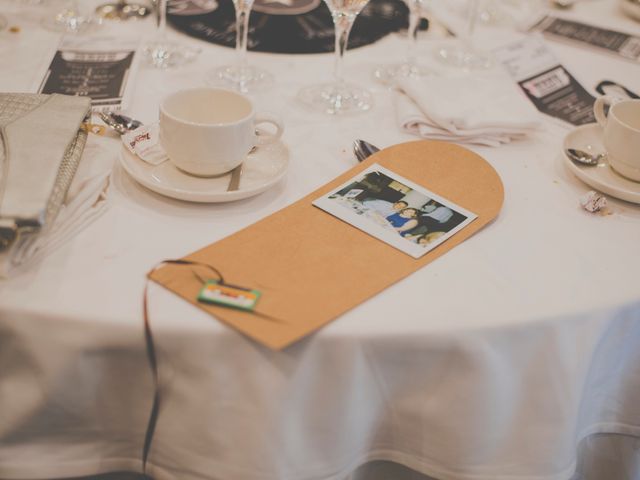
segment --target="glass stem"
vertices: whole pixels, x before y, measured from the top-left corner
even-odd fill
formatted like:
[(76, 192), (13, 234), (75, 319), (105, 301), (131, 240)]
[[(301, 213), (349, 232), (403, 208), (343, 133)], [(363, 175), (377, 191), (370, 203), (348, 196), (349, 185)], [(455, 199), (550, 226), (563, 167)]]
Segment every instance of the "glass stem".
[(166, 16), (167, 0), (158, 0), (157, 7), (158, 8), (157, 15), (157, 37), (164, 37), (166, 32)]
[(416, 65), (417, 47), (417, 38), (421, 17), (421, 10), (419, 6), (414, 3), (410, 6), (408, 32), (409, 41), (409, 45), (406, 62), (409, 65)]
[(247, 52), (248, 32), (249, 16), (252, 4), (252, 2), (248, 2), (245, 0), (240, 0), (235, 2), (236, 16), (236, 51), (237, 63), (240, 68), (243, 68), (247, 66)]
[(469, 16), (468, 20), (467, 31), (467, 36), (466, 41), (470, 44), (472, 40), (473, 35), (475, 31), (479, 8), (479, 0), (469, 0), (468, 5)]
[(334, 77), (337, 84), (344, 85), (343, 59), (347, 46), (350, 31), (355, 19), (354, 15), (336, 12), (332, 14), (335, 27), (335, 56)]

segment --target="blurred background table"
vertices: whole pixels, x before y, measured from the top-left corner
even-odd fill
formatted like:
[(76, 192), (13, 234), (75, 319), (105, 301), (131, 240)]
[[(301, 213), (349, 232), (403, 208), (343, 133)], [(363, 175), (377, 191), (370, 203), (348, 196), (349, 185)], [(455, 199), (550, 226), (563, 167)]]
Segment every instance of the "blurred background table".
[[(440, 259), (339, 318), (324, 329), (279, 353), (265, 349), (153, 284), (150, 291), (151, 316), (158, 349), (164, 398), (147, 472), (157, 479), (292, 479), (395, 478), (562, 480), (572, 478), (640, 479), (640, 254), (640, 207), (610, 198), (611, 215), (591, 215), (581, 209), (577, 199), (590, 189), (562, 167), (560, 148), (567, 128), (546, 120), (542, 129), (529, 138), (497, 148), (471, 147), (497, 170), (506, 186), (503, 212), (494, 223)], [(229, 204), (193, 204), (165, 198), (138, 185), (118, 166), (119, 139), (91, 136), (90, 144), (114, 158), (110, 205), (105, 215), (47, 257), (0, 284), (0, 479), (25, 479), (69, 477), (119, 471), (141, 472), (140, 458), (153, 391), (143, 340), (141, 301), (146, 272), (161, 259), (180, 257), (249, 225), (291, 203), (355, 165), (350, 144), (361, 137), (382, 147), (415, 139), (396, 127), (390, 91), (372, 80), (371, 71), (383, 60), (393, 61), (405, 47), (403, 37), (396, 34), (348, 53), (347, 76), (371, 89), (376, 105), (370, 113), (335, 118), (307, 111), (293, 98), (298, 89), (330, 74), (332, 54), (302, 55), (251, 54), (251, 62), (272, 72), (277, 82), (271, 91), (252, 95), (259, 109), (278, 113), (285, 121), (284, 140), (291, 152), (287, 179), (259, 196)], [(6, 1), (5, 16), (20, 32), (0, 32), (0, 91), (34, 91), (61, 35), (40, 28), (41, 7)], [(202, 85), (206, 70), (232, 61), (233, 50), (170, 32), (175, 37), (203, 48), (196, 61), (179, 69), (162, 71), (142, 66), (134, 80), (128, 113), (148, 123), (157, 120), (159, 100), (176, 89)], [(640, 92), (640, 66), (563, 43), (547, 42), (559, 59), (593, 94), (597, 82), (608, 78)], [(563, 16), (638, 34), (640, 25), (623, 15), (612, 0), (585, 0)], [(151, 18), (140, 22), (105, 25), (95, 35), (152, 32)], [(420, 57), (429, 62), (438, 39), (421, 39)]]

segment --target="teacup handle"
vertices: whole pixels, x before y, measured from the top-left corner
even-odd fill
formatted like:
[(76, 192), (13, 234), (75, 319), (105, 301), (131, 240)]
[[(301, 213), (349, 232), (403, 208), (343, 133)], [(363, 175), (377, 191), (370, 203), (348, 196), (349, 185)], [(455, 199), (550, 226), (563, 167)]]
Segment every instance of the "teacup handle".
[(594, 115), (597, 121), (603, 128), (606, 126), (608, 118), (604, 110), (605, 106), (611, 106), (616, 101), (612, 98), (607, 96), (601, 96), (596, 99), (593, 107)]
[(255, 116), (254, 123), (256, 126), (261, 123), (268, 123), (274, 125), (276, 128), (276, 132), (272, 134), (270, 133), (260, 133), (255, 135), (256, 139), (256, 145), (264, 145), (273, 143), (277, 141), (282, 135), (284, 127), (280, 119), (275, 116), (267, 114), (261, 114)]

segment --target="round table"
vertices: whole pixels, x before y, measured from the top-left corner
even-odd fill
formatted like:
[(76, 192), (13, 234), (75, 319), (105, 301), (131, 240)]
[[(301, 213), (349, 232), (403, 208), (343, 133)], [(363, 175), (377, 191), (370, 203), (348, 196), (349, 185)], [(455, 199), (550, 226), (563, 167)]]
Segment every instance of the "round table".
[[(159, 361), (163, 401), (148, 463), (148, 473), (158, 479), (310, 480), (347, 478), (370, 461), (382, 466), (378, 478), (402, 478), (402, 471), (448, 480), (567, 480), (574, 475), (580, 444), (605, 434), (640, 437), (640, 254), (640, 206), (609, 198), (610, 215), (592, 215), (580, 208), (578, 198), (590, 189), (564, 168), (560, 156), (561, 141), (569, 129), (545, 118), (542, 128), (527, 138), (496, 148), (470, 146), (497, 170), (505, 186), (504, 209), (493, 223), (436, 261), (355, 308), (317, 332), (281, 351), (272, 351), (252, 341), (152, 283), (148, 299)], [(284, 140), (291, 154), (287, 178), (263, 194), (230, 204), (194, 204), (162, 197), (136, 184), (117, 163), (121, 144), (117, 137), (90, 137), (89, 152), (100, 152), (114, 164), (106, 213), (57, 249), (0, 284), (0, 479), (54, 478), (122, 471), (141, 472), (141, 454), (154, 390), (143, 339), (141, 304), (146, 272), (159, 260), (184, 256), (276, 212), (355, 165), (350, 144), (359, 137), (383, 147), (415, 139), (396, 126), (391, 90), (374, 82), (371, 73), (376, 63), (395, 60), (405, 47), (404, 38), (394, 35), (346, 54), (347, 77), (368, 87), (376, 100), (373, 111), (358, 116), (330, 117), (305, 110), (294, 98), (300, 87), (331, 76), (333, 56), (249, 54), (250, 62), (272, 71), (277, 81), (272, 90), (252, 96), (259, 110), (277, 113), (285, 122)], [(5, 16), (22, 31), (0, 33), (0, 91), (34, 91), (60, 37), (39, 27), (40, 7), (13, 4)], [(201, 46), (202, 52), (196, 61), (177, 70), (158, 71), (142, 65), (131, 80), (127, 112), (149, 124), (157, 119), (159, 100), (176, 89), (201, 85), (208, 68), (233, 61), (233, 51), (169, 32), (174, 38)], [(591, 93), (602, 79), (613, 80), (640, 92), (640, 65), (551, 40), (546, 44)], [(639, 25), (621, 14), (613, 1), (593, 0), (562, 14), (572, 18), (638, 34)], [(140, 35), (153, 29), (151, 20), (105, 26), (95, 34)], [(419, 42), (419, 56), (428, 63), (438, 40), (426, 37)], [(633, 472), (619, 459), (631, 478), (638, 478), (640, 461)], [(361, 478), (377, 478), (370, 469)]]

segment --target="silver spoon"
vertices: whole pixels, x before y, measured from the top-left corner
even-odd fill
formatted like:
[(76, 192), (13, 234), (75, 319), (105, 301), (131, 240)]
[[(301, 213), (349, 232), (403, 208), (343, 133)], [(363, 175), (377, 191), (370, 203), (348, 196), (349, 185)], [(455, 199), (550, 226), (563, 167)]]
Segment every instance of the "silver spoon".
[(567, 148), (565, 151), (566, 155), (575, 163), (582, 165), (591, 166), (597, 166), (607, 155), (604, 153), (593, 154), (579, 149)]
[(353, 148), (354, 154), (359, 162), (361, 162), (371, 155), (379, 151), (380, 149), (374, 145), (370, 143), (360, 139), (354, 141)]
[(143, 125), (142, 122), (122, 114), (114, 112), (100, 112), (99, 115), (103, 122), (119, 134), (122, 135)]

